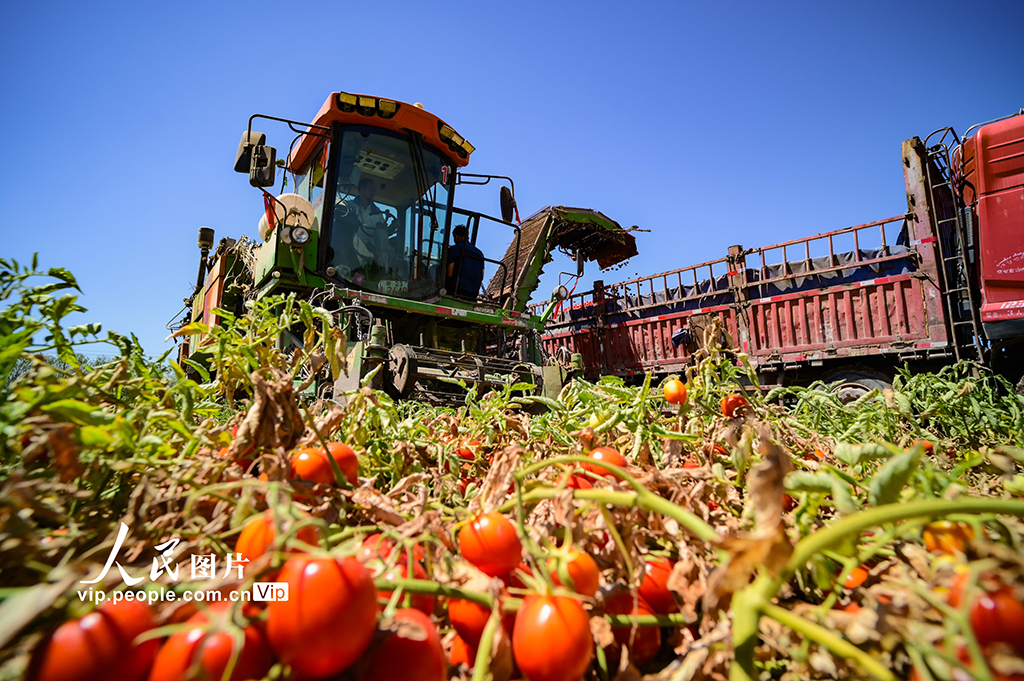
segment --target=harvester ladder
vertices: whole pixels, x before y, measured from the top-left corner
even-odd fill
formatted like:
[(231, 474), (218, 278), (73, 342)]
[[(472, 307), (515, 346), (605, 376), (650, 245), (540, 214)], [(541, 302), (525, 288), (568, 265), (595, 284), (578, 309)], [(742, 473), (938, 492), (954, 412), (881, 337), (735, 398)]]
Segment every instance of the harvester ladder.
[(951, 147), (946, 141), (948, 136), (955, 147), (960, 145), (960, 140), (951, 127), (934, 132), (929, 137), (942, 133), (937, 144), (929, 146), (926, 138), (927, 158), (926, 168), (929, 203), (933, 210), (944, 284), (942, 291), (950, 326), (956, 360), (975, 360), (982, 363), (986, 361), (977, 297), (972, 285), (968, 255), (969, 236), (965, 227), (961, 188), (956, 185), (951, 158)]

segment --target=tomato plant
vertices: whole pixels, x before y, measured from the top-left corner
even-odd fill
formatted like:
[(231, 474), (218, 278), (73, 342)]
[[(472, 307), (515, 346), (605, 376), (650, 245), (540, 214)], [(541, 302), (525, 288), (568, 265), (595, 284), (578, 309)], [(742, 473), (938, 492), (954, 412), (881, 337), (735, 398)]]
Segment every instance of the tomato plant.
[(512, 641), (513, 656), (518, 667), (530, 681), (575, 681), (581, 677), (589, 666), (593, 653), (593, 642), (588, 615), (578, 601), (570, 597), (532, 594), (525, 597), (516, 615)]
[(410, 681), (445, 681), (447, 677), (447, 665), (439, 634), (429, 616), (416, 609), (399, 609), (394, 613), (393, 621), (400, 626), (398, 631), (387, 636), (382, 645), (371, 653), (361, 681), (391, 681), (397, 679), (406, 679)]
[(678, 379), (670, 379), (663, 385), (663, 392), (665, 400), (670, 404), (681, 404), (687, 401), (687, 391), (684, 383)]
[(314, 679), (326, 678), (347, 668), (364, 653), (374, 635), (377, 613), (377, 594), (369, 571), (356, 559), (310, 558), (300, 556), (288, 559), (277, 579), (289, 585), (288, 601), (271, 601), (267, 608), (267, 637), (279, 659), (299, 674)]
[[(273, 544), (276, 537), (276, 527), (273, 512), (269, 510), (250, 520), (243, 529), (236, 543), (235, 551), (251, 562), (263, 555)], [(302, 543), (315, 547), (320, 544), (320, 533), (315, 525), (303, 525), (294, 536)], [(287, 550), (290, 553), (303, 552), (298, 546), (289, 546)]]
[(155, 619), (151, 609), (143, 602), (122, 600), (117, 603), (109, 603), (79, 619), (71, 620), (60, 625), (34, 649), (25, 677), (29, 681), (99, 681), (104, 678), (119, 681), (138, 681), (147, 675), (159, 647), (159, 640), (153, 639), (136, 645), (132, 642), (140, 635), (155, 626)]
[(522, 543), (517, 534), (515, 525), (500, 513), (492, 512), (477, 516), (461, 528), (459, 535), (459, 546), (463, 556), (471, 563), (487, 575), (499, 577), (506, 576), (519, 565), (522, 559)]
[(207, 612), (199, 612), (185, 623), (190, 626), (174, 634), (161, 648), (154, 662), (148, 681), (178, 681), (189, 678), (189, 670), (196, 666), (200, 678), (221, 679), (234, 657), (235, 661), (229, 680), (234, 681), (243, 681), (263, 678), (269, 671), (273, 663), (264, 635), (258, 627), (251, 625), (244, 628), (242, 646), (236, 655), (234, 638), (230, 630), (230, 604), (224, 601), (210, 605)]
[(675, 563), (664, 558), (648, 558), (644, 565), (644, 577), (639, 588), (639, 594), (655, 613), (666, 614), (678, 612), (678, 605), (674, 595), (666, 586), (674, 564)]

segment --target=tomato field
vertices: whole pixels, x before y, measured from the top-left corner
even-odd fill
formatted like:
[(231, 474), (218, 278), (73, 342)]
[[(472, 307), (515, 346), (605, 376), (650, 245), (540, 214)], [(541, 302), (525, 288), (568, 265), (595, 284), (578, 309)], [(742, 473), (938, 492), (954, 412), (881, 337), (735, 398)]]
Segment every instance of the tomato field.
[[(1024, 401), (1004, 379), (958, 364), (935, 374), (899, 373), (892, 388), (843, 405), (825, 385), (759, 391), (744, 356), (710, 344), (684, 376), (632, 387), (614, 379), (570, 383), (555, 400), (523, 394), (523, 385), (467, 396), (459, 408), (395, 401), (366, 387), (346, 396), (345, 405), (320, 401), (295, 379), (321, 366), (344, 371), (344, 338), (327, 311), (295, 299), (264, 300), (212, 330), (211, 366), (188, 368), (146, 357), (135, 338), (65, 321), (79, 311), (72, 274), (1, 262), (0, 369), (6, 377), (0, 414), (0, 661), (3, 677), (35, 681), (225, 679), (648, 679), (1024, 679)], [(281, 327), (304, 328), (304, 351), (281, 352), (274, 344)], [(75, 351), (99, 344), (113, 357), (92, 365)], [(286, 586), (287, 599), (247, 598)]]

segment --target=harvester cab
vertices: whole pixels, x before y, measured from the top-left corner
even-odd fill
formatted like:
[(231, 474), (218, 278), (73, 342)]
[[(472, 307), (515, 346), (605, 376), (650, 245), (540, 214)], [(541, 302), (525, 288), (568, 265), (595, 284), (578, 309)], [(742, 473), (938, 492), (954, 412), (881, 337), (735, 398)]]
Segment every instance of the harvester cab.
[[(216, 320), (210, 306), (285, 293), (309, 297), (336, 313), (348, 339), (347, 371), (332, 380), (334, 394), (358, 388), (365, 377), (373, 372), (373, 385), (400, 397), (450, 398), (468, 384), (488, 387), (514, 381), (548, 394), (560, 389), (565, 372), (545, 361), (539, 338), (544, 323), (526, 310), (525, 302), (537, 285), (541, 270), (556, 245), (585, 259), (598, 259), (603, 267), (637, 254), (633, 236), (599, 213), (582, 209), (546, 209), (519, 225), (512, 220), (517, 208), (510, 178), (462, 173), (475, 147), (446, 123), (418, 105), (338, 91), (329, 97), (311, 124), (254, 114), (239, 145), (234, 168), (263, 192), (265, 210), (258, 227), (259, 240), (241, 239), (218, 252), (212, 263), (203, 258), (208, 273), (205, 285), (194, 294), (191, 320)], [(454, 203), (456, 185), (484, 185), (495, 179), (509, 180), (500, 190), (501, 218), (459, 208)], [(482, 230), (504, 230), (513, 244), (503, 260), (490, 260), (465, 244), (451, 252), (455, 227), (468, 244), (475, 244)], [(252, 130), (255, 119), (286, 124), (296, 135), (281, 161), (264, 134)], [(265, 188), (275, 185), (277, 167), (283, 167), (282, 191), (276, 196)], [(284, 332), (281, 343), (298, 343), (303, 334)], [(486, 289), (481, 285), (484, 270), (494, 274)], [(202, 353), (200, 338), (194, 350), (183, 349), (183, 355)]]

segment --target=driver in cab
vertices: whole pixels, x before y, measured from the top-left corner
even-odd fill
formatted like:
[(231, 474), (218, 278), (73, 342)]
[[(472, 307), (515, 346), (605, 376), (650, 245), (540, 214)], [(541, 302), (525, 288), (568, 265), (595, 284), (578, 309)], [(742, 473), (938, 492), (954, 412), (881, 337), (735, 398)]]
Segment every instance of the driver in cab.
[(373, 179), (365, 177), (360, 180), (356, 198), (347, 202), (350, 206), (359, 224), (353, 239), (353, 248), (360, 267), (374, 263), (387, 271), (391, 266), (391, 250), (388, 240), (388, 227), (387, 214), (374, 203), (377, 186)]

